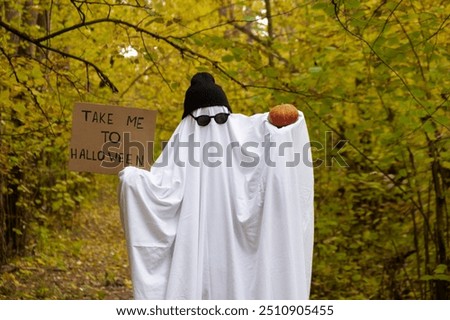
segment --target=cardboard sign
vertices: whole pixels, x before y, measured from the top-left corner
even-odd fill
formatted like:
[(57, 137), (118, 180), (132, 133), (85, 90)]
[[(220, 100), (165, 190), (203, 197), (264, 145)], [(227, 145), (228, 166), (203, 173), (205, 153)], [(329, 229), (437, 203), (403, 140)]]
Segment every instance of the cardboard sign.
[(72, 133), (69, 154), (69, 170), (109, 174), (116, 174), (126, 166), (133, 166), (145, 168), (149, 168), (153, 159), (153, 145), (157, 111), (123, 107), (111, 105), (104, 105), (88, 103), (76, 103), (73, 110)]

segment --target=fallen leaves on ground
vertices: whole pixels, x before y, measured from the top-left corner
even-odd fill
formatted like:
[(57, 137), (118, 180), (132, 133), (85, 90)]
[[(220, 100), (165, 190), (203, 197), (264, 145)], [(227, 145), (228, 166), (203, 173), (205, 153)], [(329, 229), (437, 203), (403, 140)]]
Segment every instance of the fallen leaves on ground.
[(113, 187), (108, 192), (100, 192), (99, 197), (91, 203), (84, 206), (75, 216), (71, 229), (39, 226), (35, 229), (39, 235), (35, 243), (30, 245), (26, 257), (17, 258), (6, 265), (0, 267), (0, 299), (132, 299), (131, 283), (124, 236), (120, 221), (119, 211)]

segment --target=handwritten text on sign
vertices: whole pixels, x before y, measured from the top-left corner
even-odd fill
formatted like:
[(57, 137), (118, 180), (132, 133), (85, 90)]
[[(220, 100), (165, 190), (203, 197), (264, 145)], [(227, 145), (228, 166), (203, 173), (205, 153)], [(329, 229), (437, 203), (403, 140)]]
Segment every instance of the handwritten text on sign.
[(88, 103), (76, 103), (73, 110), (72, 131), (72, 137), (70, 147), (69, 169), (75, 171), (115, 174), (125, 167), (130, 165), (149, 169), (152, 158), (152, 147), (156, 122), (156, 111), (110, 105), (104, 105)]

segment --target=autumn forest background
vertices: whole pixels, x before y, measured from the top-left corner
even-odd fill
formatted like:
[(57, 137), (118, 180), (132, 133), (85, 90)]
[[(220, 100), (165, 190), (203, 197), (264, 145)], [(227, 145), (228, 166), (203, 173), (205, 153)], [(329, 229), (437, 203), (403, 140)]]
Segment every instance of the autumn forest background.
[(315, 244), (311, 299), (450, 299), (450, 220), (448, 204), (450, 183), (450, 2), (443, 0), (319, 0), (315, 1), (259, 0), (251, 1), (229, 0), (172, 1), (154, 0), (2, 0), (0, 7), (0, 299), (131, 299), (131, 287), (116, 197), (117, 177), (71, 172), (67, 168), (73, 104), (78, 101), (112, 104), (158, 110), (156, 145), (168, 139), (180, 120), (184, 95), (192, 75), (199, 71), (211, 72), (224, 89), (235, 112), (249, 115), (266, 111), (279, 103), (291, 103), (304, 112), (312, 141), (318, 142), (313, 150), (315, 160)]

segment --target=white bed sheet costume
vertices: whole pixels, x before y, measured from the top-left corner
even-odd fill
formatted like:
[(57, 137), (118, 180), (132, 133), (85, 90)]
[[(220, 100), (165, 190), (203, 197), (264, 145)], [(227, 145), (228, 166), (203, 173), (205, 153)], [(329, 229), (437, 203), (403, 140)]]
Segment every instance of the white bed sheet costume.
[(187, 112), (194, 116), (230, 113), (230, 107), (225, 103), (214, 105), (214, 99), (210, 99), (208, 107), (201, 104), (194, 110), (188, 110), (161, 154), (149, 171), (129, 166), (120, 172), (119, 199), (122, 221), (126, 237), (135, 299), (309, 299), (312, 262), (314, 219), (313, 206), (313, 169), (306, 123), (302, 111), (296, 123), (278, 129), (267, 121), (267, 113), (250, 116), (231, 113), (225, 124), (217, 124), (213, 118), (207, 126), (200, 126)]

